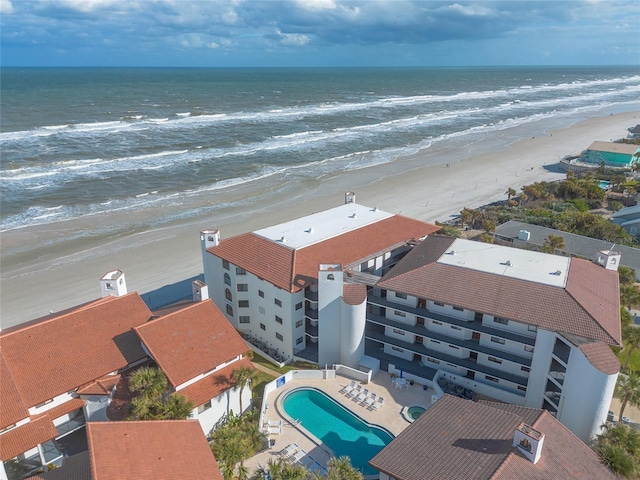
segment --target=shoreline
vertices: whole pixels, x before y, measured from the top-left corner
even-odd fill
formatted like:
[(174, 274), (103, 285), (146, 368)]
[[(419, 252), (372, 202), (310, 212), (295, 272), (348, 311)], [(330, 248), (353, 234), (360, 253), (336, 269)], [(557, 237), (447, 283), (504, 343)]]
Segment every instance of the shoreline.
[[(211, 215), (165, 225), (152, 230), (141, 229), (112, 238), (105, 236), (86, 240), (81, 238), (47, 248), (46, 238), (65, 238), (65, 224), (31, 227), (3, 233), (2, 277), (0, 283), (1, 328), (5, 328), (98, 298), (100, 294), (98, 280), (105, 272), (119, 268), (125, 273), (129, 290), (144, 293), (196, 276), (202, 272), (199, 231), (219, 228), (222, 239), (340, 205), (345, 191), (354, 191), (358, 203), (430, 222), (448, 220), (456, 216), (463, 207), (476, 208), (504, 198), (507, 188), (516, 188), (538, 181), (552, 181), (566, 177), (557, 164), (562, 156), (584, 150), (594, 141), (626, 137), (627, 128), (639, 123), (640, 112), (626, 112), (589, 118), (565, 128), (551, 130), (544, 136), (521, 138), (504, 147), (475, 155), (471, 144), (450, 148), (444, 145), (384, 164), (316, 179), (290, 189), (282, 188), (268, 204), (256, 205), (246, 199), (249, 187), (226, 192), (224, 200), (231, 205), (222, 218)], [(118, 217), (74, 220), (74, 228), (88, 231), (104, 222), (118, 222)], [(19, 246), (23, 251), (6, 255), (6, 251)], [(211, 196), (207, 199), (210, 203), (219, 198)]]

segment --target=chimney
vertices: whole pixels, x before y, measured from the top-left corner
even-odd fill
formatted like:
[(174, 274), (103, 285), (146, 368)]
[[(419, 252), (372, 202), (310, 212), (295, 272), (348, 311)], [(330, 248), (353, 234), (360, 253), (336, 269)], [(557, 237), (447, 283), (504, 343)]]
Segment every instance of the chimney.
[(192, 296), (194, 302), (199, 302), (204, 301), (209, 299), (208, 286), (207, 284), (199, 280), (194, 280), (192, 283)]
[(201, 232), (201, 244), (204, 251), (208, 248), (218, 246), (220, 239), (220, 234), (219, 230), (206, 230)]
[(345, 192), (345, 204), (354, 203), (356, 198), (354, 192)]
[(117, 270), (111, 271), (105, 274), (100, 280), (101, 294), (102, 298), (109, 296), (119, 297), (128, 294), (124, 273), (118, 269)]
[(544, 435), (523, 422), (515, 430), (513, 444), (513, 446), (518, 448), (521, 453), (535, 465), (540, 458), (544, 440)]
[(609, 250), (602, 250), (598, 251), (594, 262), (604, 267), (605, 269), (617, 271), (621, 258), (621, 252), (617, 251)]

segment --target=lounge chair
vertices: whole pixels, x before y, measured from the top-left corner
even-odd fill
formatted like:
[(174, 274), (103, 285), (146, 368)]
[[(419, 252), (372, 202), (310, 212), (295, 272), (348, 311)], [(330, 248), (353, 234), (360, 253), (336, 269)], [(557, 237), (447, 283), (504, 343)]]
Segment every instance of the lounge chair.
[(377, 401), (372, 404), (372, 405), (368, 408), (375, 411), (379, 409), (384, 403), (384, 398), (382, 397), (378, 397)]
[(370, 397), (366, 398), (362, 403), (362, 405), (368, 408), (375, 402), (376, 398), (376, 394), (374, 393), (372, 393)]
[(362, 403), (367, 398), (369, 394), (369, 390), (365, 388), (363, 392), (358, 395), (354, 400), (359, 403)]
[(280, 452), (279, 456), (284, 459), (285, 458), (289, 457), (292, 455), (300, 448), (297, 443), (291, 443)]
[(300, 449), (291, 456), (286, 459), (289, 463), (293, 465), (299, 462), (306, 456), (307, 456), (307, 452), (305, 450), (301, 449)]
[(349, 392), (347, 395), (348, 398), (355, 398), (361, 393), (361, 389), (362, 389), (361, 385), (357, 385), (357, 387)]
[(351, 392), (355, 387), (356, 382), (352, 380), (350, 384), (344, 387), (340, 390), (340, 393), (345, 394), (345, 395)]

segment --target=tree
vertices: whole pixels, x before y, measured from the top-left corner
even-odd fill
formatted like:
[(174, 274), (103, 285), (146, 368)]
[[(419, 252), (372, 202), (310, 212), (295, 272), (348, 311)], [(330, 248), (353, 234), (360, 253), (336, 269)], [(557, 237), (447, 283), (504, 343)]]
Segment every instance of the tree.
[(327, 465), (327, 473), (324, 478), (328, 480), (362, 480), (363, 476), (361, 472), (351, 465), (351, 459), (347, 456), (342, 456), (338, 458), (331, 458)]
[(640, 349), (640, 328), (631, 325), (623, 328), (623, 344), (626, 346), (627, 350), (625, 361), (621, 371), (626, 372), (632, 354), (634, 350)]
[(639, 455), (640, 451), (640, 432), (630, 428), (626, 425), (618, 423), (617, 425), (605, 424), (604, 429), (602, 434), (598, 436), (593, 446), (594, 451), (599, 455), (603, 462), (612, 472), (625, 478), (634, 478), (634, 475), (639, 471), (640, 463)]
[(635, 272), (632, 268), (619, 265), (618, 270), (620, 284), (632, 284), (636, 282)]
[(637, 288), (635, 284), (620, 284), (620, 298), (621, 304), (629, 309), (640, 306), (640, 289)]
[(559, 235), (549, 234), (547, 238), (546, 238), (542, 247), (542, 251), (546, 253), (552, 253), (556, 254), (557, 250), (562, 250), (565, 246), (564, 238)]
[(244, 366), (233, 370), (231, 374), (231, 380), (234, 386), (240, 388), (239, 394), (240, 408), (240, 414), (244, 413), (243, 412), (242, 397), (243, 391), (246, 385), (255, 375), (255, 369), (248, 367)]
[(163, 418), (169, 420), (183, 420), (189, 418), (194, 408), (193, 402), (187, 401), (185, 397), (174, 393), (168, 396), (164, 402), (162, 408)]
[(227, 416), (224, 423), (211, 432), (211, 441), (210, 446), (219, 465), (225, 479), (231, 478), (235, 475), (241, 477), (247, 473), (243, 462), (254, 455), (262, 448), (266, 440), (259, 428), (257, 412), (251, 410), (245, 414), (236, 416), (232, 413)]
[(462, 225), (463, 230), (465, 228), (465, 224), (469, 225), (473, 218), (473, 214), (471, 210), (467, 208), (463, 208), (460, 212), (460, 218)]
[(148, 399), (157, 399), (161, 398), (167, 388), (168, 384), (167, 378), (161, 370), (151, 367), (142, 367), (132, 373), (129, 379), (129, 387), (130, 391), (137, 393), (141, 396)]
[(619, 415), (619, 421), (621, 421), (627, 404), (638, 407), (640, 404), (640, 377), (637, 372), (632, 371), (626, 374), (620, 374), (614, 390), (615, 396), (621, 401), (621, 405)]
[(515, 196), (517, 192), (516, 191), (516, 190), (511, 187), (509, 187), (504, 194), (508, 196), (507, 201), (508, 203), (511, 199), (511, 197)]

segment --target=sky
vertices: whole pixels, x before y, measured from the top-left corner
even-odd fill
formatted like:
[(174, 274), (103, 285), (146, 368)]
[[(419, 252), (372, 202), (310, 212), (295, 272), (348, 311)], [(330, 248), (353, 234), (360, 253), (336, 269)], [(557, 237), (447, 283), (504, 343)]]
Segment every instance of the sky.
[(135, 66), (196, 67), (455, 66), (517, 65), (640, 65), (640, 2), (633, 0), (455, 1), (413, 0), (13, 0), (0, 0), (0, 66)]

